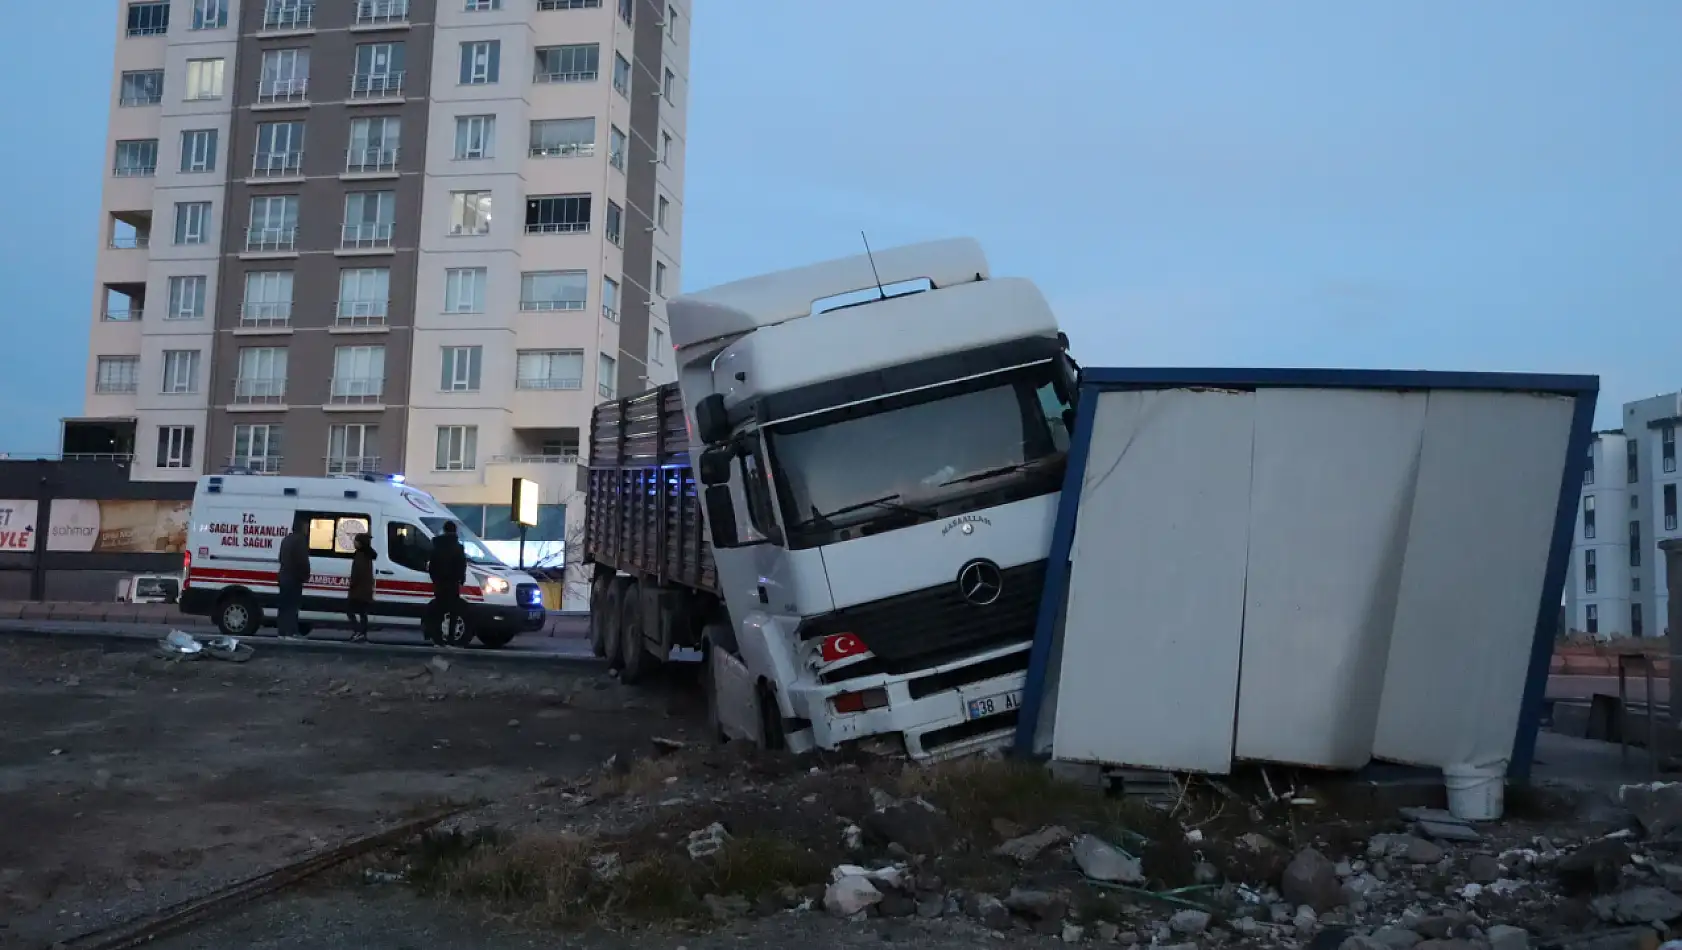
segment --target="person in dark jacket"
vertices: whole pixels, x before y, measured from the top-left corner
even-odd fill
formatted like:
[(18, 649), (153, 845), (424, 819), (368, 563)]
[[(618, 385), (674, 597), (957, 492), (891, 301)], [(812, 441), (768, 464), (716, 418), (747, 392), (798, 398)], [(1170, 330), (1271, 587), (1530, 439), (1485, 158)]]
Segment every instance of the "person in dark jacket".
[(366, 642), (368, 633), (370, 609), (375, 598), (374, 566), (378, 553), (372, 548), (370, 534), (358, 533), (354, 540), (354, 549), (352, 554), (347, 595), (347, 613), (352, 625), (351, 642)]
[(458, 536), (456, 522), (448, 521), (443, 524), (443, 532), (433, 539), (432, 550), (428, 565), (428, 572), (434, 588), (434, 597), (431, 607), (436, 622), (426, 625), (428, 638), (437, 645), (443, 645), (443, 629), (456, 618), (463, 616), (465, 606), (460, 591), (466, 579), (467, 563), (464, 550)]
[(299, 636), (299, 613), (304, 585), (310, 573), (311, 564), (307, 538), (295, 525), (291, 532), (284, 537), (279, 548), (277, 622), (279, 635), (284, 638)]

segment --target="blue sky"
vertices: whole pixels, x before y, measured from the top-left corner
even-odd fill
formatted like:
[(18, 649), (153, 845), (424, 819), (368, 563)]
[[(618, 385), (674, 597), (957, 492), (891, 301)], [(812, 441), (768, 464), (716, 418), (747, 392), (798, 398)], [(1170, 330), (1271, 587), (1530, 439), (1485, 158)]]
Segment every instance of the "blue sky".
[[(1038, 4), (992, 0), (695, 0), (684, 241), (685, 288), (856, 252), (861, 228), (876, 247), (957, 234), (980, 238), (999, 273), (1033, 277), (1048, 294), (1085, 365), (1289, 365), (1586, 372), (1602, 376), (1601, 424), (1616, 425), (1618, 403), (1682, 386), (1682, 56), (1682, 3), (1652, 0), (1389, 4), (1305, 0), (1284, 7), (1248, 2), (1083, 0)], [(11, 366), (0, 378), (0, 451), (53, 450), (60, 416), (80, 412), (115, 5), (111, 0), (18, 5), (8, 25), (29, 39), (4, 60), (9, 87), (30, 92), (0, 100), (0, 124), (54, 147), (0, 149), (0, 176), (27, 197), (0, 236), (0, 276), (14, 293), (0, 320)]]

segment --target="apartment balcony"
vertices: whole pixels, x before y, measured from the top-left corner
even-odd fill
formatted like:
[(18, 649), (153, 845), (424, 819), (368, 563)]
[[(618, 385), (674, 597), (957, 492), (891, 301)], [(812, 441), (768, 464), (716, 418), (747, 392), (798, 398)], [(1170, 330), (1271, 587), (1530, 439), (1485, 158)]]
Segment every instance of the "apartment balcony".
[(136, 162), (114, 165), (112, 174), (115, 178), (131, 178), (152, 177), (156, 175), (157, 166), (155, 160), (150, 162)]
[(603, 0), (538, 0), (536, 8), (540, 11), (555, 11), (585, 9), (597, 9), (601, 7)]
[(614, 323), (618, 323), (619, 319), (619, 312), (614, 308), (604, 304), (601, 309), (603, 318)]
[(289, 328), (292, 306), (291, 301), (248, 301), (241, 305), (239, 329), (252, 330), (276, 330)]
[(393, 174), (397, 173), (400, 154), (400, 149), (395, 147), (387, 148), (352, 148), (347, 150), (345, 174), (362, 175)]
[(552, 391), (576, 391), (582, 389), (583, 382), (581, 378), (573, 378), (550, 376), (534, 377), (517, 377), (515, 383), (516, 389), (525, 390)]
[(409, 25), (410, 0), (356, 0), (354, 27), (367, 29), (389, 28)]
[(530, 157), (587, 157), (595, 155), (595, 142), (570, 142), (554, 144), (533, 144), (529, 150)]
[(97, 395), (132, 395), (138, 392), (138, 381), (133, 378), (122, 379), (96, 380), (93, 391)]
[(125, 462), (132, 460), (135, 446), (136, 421), (132, 418), (84, 418), (63, 420), (61, 431), (61, 458), (67, 461), (92, 461)]
[(137, 93), (119, 96), (119, 106), (127, 108), (151, 106), (161, 104), (162, 98), (161, 91), (145, 91)]
[(616, 398), (616, 391), (613, 385), (608, 383), (598, 383), (598, 395), (601, 399), (610, 400)]
[(598, 78), (599, 74), (598, 70), (550, 71), (539, 71), (534, 73), (534, 83), (551, 84), (593, 82)]
[(572, 234), (588, 233), (590, 226), (589, 221), (553, 221), (551, 222), (528, 222), (525, 227), (525, 233), (533, 235)]
[(520, 305), (521, 311), (532, 312), (581, 311), (586, 310), (586, 301), (581, 299), (551, 299), (549, 300), (521, 300)]
[(497, 455), (489, 458), (486, 464), (493, 465), (575, 465), (580, 463), (580, 456), (577, 450), (573, 450), (547, 454), (510, 455)]
[(122, 308), (116, 308), (106, 307), (102, 313), (102, 322), (140, 322), (143, 318), (143, 309), (138, 307)]
[(279, 406), (285, 404), (286, 379), (260, 378), (246, 379), (236, 379), (233, 400), (233, 405), (246, 406)]
[(308, 101), (308, 77), (295, 77), (293, 78), (263, 79), (259, 80), (257, 97), (257, 104), (279, 107), (306, 105)]
[(246, 253), (286, 253), (295, 252), (297, 247), (297, 227), (264, 227), (262, 228), (251, 228), (247, 230)]
[(159, 36), (168, 33), (170, 8), (168, 0), (153, 0), (153, 2), (129, 3), (127, 13), (126, 37), (134, 37)]
[(297, 2), (297, 0), (271, 0), (266, 6), (262, 17), (257, 26), (257, 32), (264, 33), (302, 32), (314, 30), (314, 15), (316, 6), (314, 2)]
[(382, 329), (387, 326), (389, 301), (384, 300), (341, 300), (337, 302), (334, 329), (344, 330), (363, 329)]
[(297, 178), (303, 177), (302, 166), (303, 153), (299, 151), (259, 153), (254, 156), (251, 177), (255, 179)]
[(381, 404), (383, 397), (384, 377), (334, 377), (331, 382), (329, 404), (336, 406), (368, 406)]
[(381, 458), (377, 456), (330, 456), (325, 458), (325, 474), (333, 475), (382, 474)]
[(402, 71), (374, 74), (352, 74), (349, 98), (351, 102), (367, 102), (397, 100), (403, 99), (403, 88), (406, 73)]
[(261, 474), (272, 475), (279, 474), (284, 457), (277, 455), (240, 455), (236, 454), (228, 457), (226, 464), (227, 473)]
[(342, 227), (340, 250), (380, 250), (392, 248), (394, 243), (394, 223), (363, 223), (361, 224), (347, 224)]

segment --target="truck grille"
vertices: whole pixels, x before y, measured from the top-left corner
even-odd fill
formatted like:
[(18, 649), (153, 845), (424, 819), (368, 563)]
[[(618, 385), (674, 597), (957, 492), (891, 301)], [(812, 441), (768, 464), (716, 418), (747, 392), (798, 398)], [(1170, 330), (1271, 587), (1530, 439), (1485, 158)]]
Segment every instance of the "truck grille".
[(1033, 639), (1046, 567), (1044, 560), (1002, 570), (1003, 590), (996, 602), (983, 606), (971, 604), (962, 597), (955, 582), (859, 605), (807, 620), (801, 627), (802, 639), (811, 639), (844, 632), (858, 636), (874, 655), (871, 672), (904, 673), (947, 662), (984, 649)]

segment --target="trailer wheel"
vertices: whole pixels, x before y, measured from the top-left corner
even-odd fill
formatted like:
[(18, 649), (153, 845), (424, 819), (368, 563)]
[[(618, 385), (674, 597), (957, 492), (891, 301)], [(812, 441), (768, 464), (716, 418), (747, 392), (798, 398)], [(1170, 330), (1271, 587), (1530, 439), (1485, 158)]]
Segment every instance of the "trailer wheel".
[(242, 637), (254, 635), (262, 625), (263, 620), (261, 609), (252, 595), (241, 590), (225, 595), (217, 605), (214, 620), (219, 632), (225, 636)]
[(590, 636), (592, 649), (595, 656), (604, 658), (608, 656), (606, 648), (609, 626), (608, 619), (609, 607), (608, 603), (616, 578), (610, 573), (599, 576), (592, 582), (590, 602)]
[(645, 645), (645, 637), (649, 607), (649, 596), (641, 583), (633, 583), (625, 588), (622, 594), (618, 643), (620, 656), (620, 682), (631, 686), (641, 681), (648, 671), (650, 656)]

